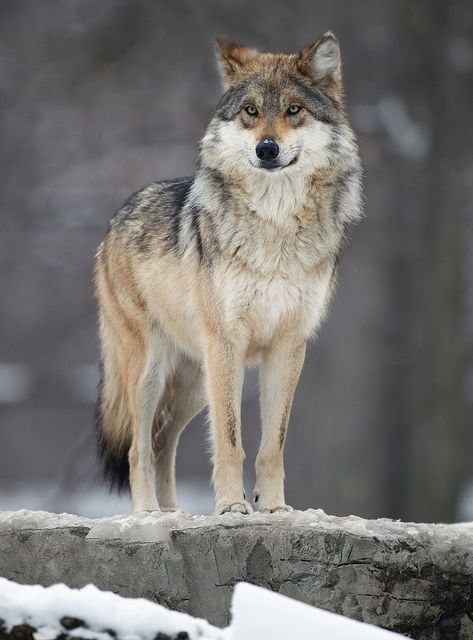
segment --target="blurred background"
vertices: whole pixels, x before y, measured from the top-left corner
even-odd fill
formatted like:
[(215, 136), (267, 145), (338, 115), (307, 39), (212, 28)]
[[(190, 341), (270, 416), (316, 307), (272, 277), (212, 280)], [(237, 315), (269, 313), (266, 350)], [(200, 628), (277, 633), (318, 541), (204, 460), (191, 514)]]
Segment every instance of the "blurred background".
[[(287, 499), (295, 508), (320, 507), (332, 514), (434, 521), (473, 520), (472, 416), (473, 402), (473, 9), (472, 0), (266, 0), (168, 0), (41, 0), (2, 0), (0, 10), (0, 509), (31, 508), (73, 512), (90, 516), (127, 511), (128, 499), (107, 495), (95, 460), (94, 417), (97, 376), (96, 322), (91, 280), (94, 255), (110, 217), (131, 192), (156, 179), (192, 174), (197, 143), (222, 91), (214, 62), (212, 35), (224, 33), (266, 50), (296, 51), (331, 28), (341, 41), (348, 109), (357, 133), (366, 170), (367, 218), (354, 230), (342, 259), (340, 283), (330, 316), (310, 350), (294, 404), (286, 449)], [(209, 513), (213, 507), (204, 415), (185, 431), (178, 454), (178, 487), (183, 507), (195, 513)], [(248, 491), (252, 491), (254, 459), (259, 437), (258, 383), (255, 370), (249, 372), (245, 381), (243, 415)]]

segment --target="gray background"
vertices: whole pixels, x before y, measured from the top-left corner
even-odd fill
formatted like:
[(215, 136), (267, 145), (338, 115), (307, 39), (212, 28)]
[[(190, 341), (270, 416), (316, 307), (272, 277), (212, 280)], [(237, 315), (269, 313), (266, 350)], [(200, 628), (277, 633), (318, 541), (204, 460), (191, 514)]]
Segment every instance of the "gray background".
[[(192, 174), (196, 146), (221, 92), (210, 36), (225, 33), (265, 49), (293, 51), (315, 40), (328, 28), (335, 31), (341, 42), (349, 112), (357, 132), (366, 169), (367, 219), (353, 231), (342, 260), (340, 284), (331, 313), (310, 351), (296, 397), (286, 449), (287, 500), (296, 507), (321, 507), (330, 513), (450, 521), (472, 516), (471, 415), (473, 400), (473, 174), (471, 108), (473, 101), (473, 7), (471, 1), (345, 0), (198, 1), (90, 0), (0, 0), (0, 509), (25, 507), (73, 511), (90, 515), (128, 509), (127, 501), (114, 502), (101, 487), (94, 455), (94, 410), (97, 350), (91, 273), (94, 253), (109, 219), (129, 193), (151, 180)], [(196, 512), (212, 509), (205, 418), (200, 418), (184, 433), (178, 459), (179, 487), (185, 507)], [(259, 432), (257, 378), (251, 371), (246, 380), (243, 415), (249, 489)]]

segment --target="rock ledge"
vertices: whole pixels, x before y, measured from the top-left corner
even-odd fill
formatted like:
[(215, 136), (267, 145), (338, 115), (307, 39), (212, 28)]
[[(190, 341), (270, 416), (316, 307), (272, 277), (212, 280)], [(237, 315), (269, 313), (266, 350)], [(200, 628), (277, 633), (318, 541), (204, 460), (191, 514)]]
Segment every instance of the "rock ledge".
[(0, 513), (0, 575), (22, 583), (47, 585), (62, 582), (72, 587), (80, 587), (90, 583), (126, 596), (146, 598), (222, 626), (227, 624), (232, 586), (239, 581), (252, 582), (310, 604), (421, 639), (473, 638), (473, 524), (445, 525), (403, 523), (386, 520), (367, 521), (353, 516), (342, 518), (329, 516), (318, 509), (302, 512), (246, 516), (231, 514), (219, 517), (189, 516), (183, 513), (134, 515), (92, 520), (69, 515), (24, 511)]

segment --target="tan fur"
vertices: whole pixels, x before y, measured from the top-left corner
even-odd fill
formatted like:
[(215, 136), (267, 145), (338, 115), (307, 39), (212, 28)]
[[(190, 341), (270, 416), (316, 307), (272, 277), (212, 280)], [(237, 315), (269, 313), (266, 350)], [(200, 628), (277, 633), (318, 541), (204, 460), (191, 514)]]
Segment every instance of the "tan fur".
[[(213, 476), (217, 512), (234, 511), (248, 513), (253, 509), (244, 496), (240, 404), (245, 366), (260, 363), (262, 439), (256, 463), (255, 508), (266, 511), (285, 510), (283, 450), (293, 396), (302, 369), (307, 342), (323, 318), (334, 285), (336, 264), (346, 224), (360, 215), (359, 162), (354, 138), (341, 105), (341, 81), (336, 40), (330, 34), (298, 55), (264, 54), (220, 40), (218, 46), (227, 86), (248, 82), (248, 95), (234, 111), (239, 94), (229, 91), (221, 112), (217, 111), (202, 141), (199, 168), (191, 183), (156, 184), (144, 189), (118, 213), (97, 256), (96, 283), (104, 376), (100, 406), (102, 445), (112, 456), (128, 452), (133, 509), (138, 511), (176, 508), (175, 454), (181, 430), (205, 405), (209, 406), (213, 451)], [(271, 173), (257, 168), (253, 148), (264, 135), (279, 140), (283, 170)], [(309, 105), (293, 120), (286, 115), (288, 105), (320, 85), (331, 100), (321, 98), (321, 117), (312, 117)], [(257, 104), (260, 114), (254, 123), (244, 111), (245, 99)], [(308, 93), (317, 109), (318, 93)], [(182, 192), (182, 204), (176, 205), (174, 198)]]

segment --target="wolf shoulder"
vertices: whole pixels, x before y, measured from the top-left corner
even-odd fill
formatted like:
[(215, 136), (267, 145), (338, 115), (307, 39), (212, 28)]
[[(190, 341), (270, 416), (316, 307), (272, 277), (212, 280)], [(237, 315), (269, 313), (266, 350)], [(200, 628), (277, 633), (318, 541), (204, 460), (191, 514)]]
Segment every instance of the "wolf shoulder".
[(150, 243), (157, 241), (166, 244), (169, 249), (174, 249), (179, 237), (182, 224), (182, 212), (188, 197), (194, 178), (190, 177), (180, 177), (173, 179), (168, 179), (147, 184), (132, 194), (110, 220), (109, 234), (118, 237), (128, 245), (132, 245), (135, 250), (146, 252), (150, 249)]

